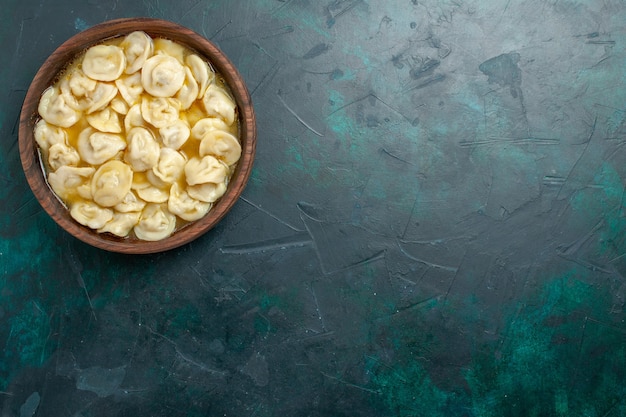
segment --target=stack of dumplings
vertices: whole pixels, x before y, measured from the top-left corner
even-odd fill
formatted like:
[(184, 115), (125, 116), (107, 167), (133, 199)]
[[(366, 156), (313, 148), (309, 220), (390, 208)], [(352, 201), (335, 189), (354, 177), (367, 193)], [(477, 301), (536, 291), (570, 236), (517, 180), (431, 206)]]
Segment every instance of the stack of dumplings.
[(225, 192), (230, 178), (241, 156), (236, 105), (225, 84), (215, 73), (208, 62), (186, 47), (166, 39), (152, 38), (141, 30), (91, 47), (64, 70), (57, 82), (42, 93), (38, 108), (40, 119), (35, 125), (34, 135), (39, 148), (50, 187), (69, 209), (72, 217), (79, 223), (99, 232), (151, 241), (167, 238), (177, 229), (206, 215), (215, 203)]

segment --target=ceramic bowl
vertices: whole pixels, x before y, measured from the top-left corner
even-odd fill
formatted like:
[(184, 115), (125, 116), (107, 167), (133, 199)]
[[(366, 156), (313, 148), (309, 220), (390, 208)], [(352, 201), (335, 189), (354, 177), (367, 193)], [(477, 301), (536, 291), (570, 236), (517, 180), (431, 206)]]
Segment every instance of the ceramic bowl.
[[(190, 29), (168, 21), (149, 18), (127, 18), (103, 22), (73, 36), (56, 49), (45, 61), (35, 76), (26, 94), (21, 113), (19, 131), (19, 145), (21, 161), (29, 185), (44, 210), (66, 231), (83, 242), (108, 251), (131, 254), (143, 254), (160, 252), (179, 247), (203, 235), (215, 226), (233, 206), (242, 192), (250, 176), (256, 148), (256, 131), (255, 114), (246, 85), (235, 67), (225, 54), (214, 44)], [(222, 76), (236, 102), (239, 120), (239, 138), (242, 148), (242, 154), (225, 193), (204, 217), (188, 224), (164, 239), (156, 241), (146, 241), (133, 238), (120, 238), (108, 233), (99, 233), (78, 223), (71, 217), (68, 209), (57, 197), (47, 183), (37, 143), (34, 138), (34, 125), (39, 120), (38, 104), (44, 90), (54, 83), (63, 69), (82, 52), (91, 46), (109, 38), (123, 36), (139, 29), (154, 38), (161, 37), (187, 46), (208, 60), (218, 74)]]

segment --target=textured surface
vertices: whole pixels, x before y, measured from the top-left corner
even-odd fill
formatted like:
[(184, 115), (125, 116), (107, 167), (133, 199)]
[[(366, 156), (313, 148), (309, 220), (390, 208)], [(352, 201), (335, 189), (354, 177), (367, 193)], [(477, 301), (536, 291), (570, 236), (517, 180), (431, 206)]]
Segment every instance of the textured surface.
[[(620, 416), (626, 414), (625, 232), (626, 122), (626, 6), (622, 0), (478, 1), (289, 0), (239, 1), (6, 1), (0, 35), (2, 50), (0, 113), (0, 197), (0, 412), (2, 416), (504, 416)], [(90, 248), (66, 235), (43, 212), (29, 190), (20, 167), (17, 143), (18, 112), (30, 81), (44, 58), (69, 36), (106, 19), (141, 15), (169, 19), (192, 29), (219, 44), (247, 81), (256, 108), (259, 133), (256, 163), (245, 194), (216, 229), (186, 247), (158, 255), (125, 257)]]

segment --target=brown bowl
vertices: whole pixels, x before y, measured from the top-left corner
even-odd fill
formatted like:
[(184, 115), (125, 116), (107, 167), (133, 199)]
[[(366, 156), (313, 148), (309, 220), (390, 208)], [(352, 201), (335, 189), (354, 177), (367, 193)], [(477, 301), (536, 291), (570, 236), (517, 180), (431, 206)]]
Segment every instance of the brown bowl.
[[(250, 96), (244, 81), (234, 66), (221, 50), (208, 40), (189, 29), (168, 21), (149, 18), (128, 18), (108, 21), (94, 26), (70, 38), (60, 46), (48, 57), (35, 76), (27, 92), (21, 112), (19, 132), (19, 150), (24, 171), (31, 189), (45, 211), (66, 231), (83, 242), (108, 251), (131, 254), (143, 254), (161, 252), (181, 246), (199, 237), (215, 226), (232, 207), (242, 192), (250, 176), (256, 148), (256, 128), (255, 115)], [(34, 126), (38, 119), (38, 104), (43, 91), (55, 82), (60, 72), (84, 50), (108, 38), (126, 35), (136, 30), (142, 30), (152, 37), (166, 38), (189, 47), (210, 61), (215, 71), (221, 75), (230, 89), (238, 108), (242, 154), (225, 194), (215, 204), (206, 216), (176, 231), (169, 237), (159, 241), (144, 241), (132, 238), (120, 238), (107, 233), (101, 234), (78, 223), (71, 217), (68, 209), (56, 196), (47, 183), (34, 134)]]

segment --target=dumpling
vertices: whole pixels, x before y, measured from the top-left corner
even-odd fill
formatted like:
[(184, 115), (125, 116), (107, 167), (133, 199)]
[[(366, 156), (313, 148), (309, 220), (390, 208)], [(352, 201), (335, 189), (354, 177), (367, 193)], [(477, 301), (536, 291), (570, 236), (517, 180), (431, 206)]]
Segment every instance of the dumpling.
[(123, 213), (119, 212), (115, 212), (112, 219), (99, 229), (98, 230), (99, 233), (103, 233), (108, 232), (120, 237), (124, 237), (128, 236), (130, 232), (133, 228), (138, 222), (142, 212), (136, 211), (138, 212), (129, 212)]
[(80, 118), (80, 112), (68, 104), (73, 98), (67, 94), (63, 94), (56, 88), (50, 87), (44, 91), (38, 105), (38, 111), (40, 116), (48, 123), (59, 127), (68, 128), (74, 125)]
[(183, 144), (187, 141), (190, 136), (190, 131), (189, 127), (186, 122), (180, 120), (170, 126), (167, 126), (159, 129), (160, 138), (164, 146), (172, 149), (177, 150), (181, 148)]
[(185, 51), (184, 47), (181, 45), (168, 39), (160, 38), (155, 38), (154, 41), (154, 53), (161, 55), (169, 56), (174, 58), (182, 64)]
[(133, 74), (141, 69), (148, 57), (152, 55), (154, 48), (152, 38), (142, 31), (136, 31), (127, 35), (121, 43), (120, 45), (123, 49), (126, 60), (126, 67), (124, 72), (128, 74)]
[(225, 181), (228, 171), (227, 167), (213, 156), (207, 155), (200, 159), (196, 157), (192, 158), (186, 163), (184, 168), (185, 178), (188, 185), (193, 185), (207, 183), (219, 183)]
[(69, 106), (80, 112), (86, 111), (88, 114), (105, 108), (117, 94), (117, 88), (111, 83), (97, 81), (90, 78), (80, 69), (74, 69), (68, 77), (63, 79), (60, 83), (60, 90), (67, 97), (72, 97), (68, 101)]
[(103, 109), (108, 106), (111, 101), (116, 97), (118, 90), (116, 86), (109, 83), (99, 82), (93, 92), (88, 93), (85, 99), (86, 112), (89, 114)]
[(51, 169), (55, 171), (62, 166), (67, 166), (69, 165), (74, 166), (78, 165), (80, 161), (80, 157), (78, 153), (74, 148), (67, 145), (63, 143), (56, 143), (49, 148), (48, 163)]
[(186, 162), (186, 158), (179, 152), (170, 148), (165, 147), (160, 150), (159, 162), (153, 167), (152, 172), (163, 182), (171, 184), (179, 180), (183, 175)]
[[(66, 88), (69, 88), (69, 92), (77, 98), (82, 98), (87, 96), (95, 90), (97, 86), (98, 82), (93, 79), (88, 77), (81, 69), (76, 69), (72, 71), (69, 77)], [(61, 83), (61, 89), (64, 90), (65, 83)]]
[(86, 118), (88, 123), (95, 129), (102, 132), (113, 133), (122, 133), (122, 127), (118, 113), (110, 107), (106, 107), (105, 109), (87, 115)]
[(167, 55), (155, 55), (147, 59), (141, 71), (141, 79), (144, 90), (155, 97), (172, 97), (180, 90), (185, 80), (185, 73), (183, 65), (174, 57)]
[(113, 218), (113, 211), (107, 208), (103, 208), (91, 201), (80, 201), (73, 204), (70, 210), (71, 216), (79, 223), (92, 229), (100, 229)]
[(197, 140), (202, 140), (207, 133), (215, 130), (228, 131), (228, 126), (222, 119), (215, 117), (211, 117), (209, 118), (204, 118), (196, 122), (191, 130), (191, 137)]
[(87, 167), (61, 166), (56, 171), (52, 172), (48, 175), (48, 183), (53, 190), (61, 199), (66, 200), (77, 194), (77, 188), (86, 183), (92, 176), (96, 168)]
[(141, 113), (141, 108), (140, 104), (136, 104), (130, 107), (124, 119), (124, 128), (127, 133), (134, 127), (146, 127), (147, 124), (143, 117)]
[(118, 153), (126, 148), (126, 142), (123, 137), (117, 134), (100, 132), (90, 127), (88, 127), (79, 134), (77, 145), (78, 153), (84, 161), (92, 165), (100, 165), (116, 156)]
[(212, 204), (204, 202), (191, 198), (188, 193), (177, 184), (173, 184), (170, 190), (170, 194), (168, 202), (168, 210), (182, 219), (190, 222), (202, 218), (211, 208)]
[(175, 124), (179, 119), (180, 102), (176, 99), (170, 98), (162, 98), (155, 97), (151, 98), (144, 98), (141, 103), (141, 112), (143, 119), (158, 129)]
[(188, 67), (184, 67), (185, 75), (184, 83), (176, 95), (176, 98), (181, 102), (181, 108), (185, 110), (189, 109), (198, 97), (199, 91), (198, 84), (193, 75)]
[(127, 141), (128, 145), (124, 157), (125, 161), (131, 166), (134, 171), (139, 172), (145, 171), (155, 166), (158, 161), (160, 153), (160, 148), (151, 131), (142, 127), (133, 127), (127, 133)]
[(224, 181), (220, 183), (207, 183), (195, 185), (187, 187), (187, 192), (189, 196), (197, 200), (209, 203), (213, 203), (223, 196), (227, 189), (227, 185)]
[(116, 112), (121, 115), (125, 115), (127, 114), (130, 107), (123, 98), (122, 98), (118, 96), (113, 99), (110, 103), (110, 107)]
[(118, 212), (126, 213), (129, 212), (138, 212), (142, 210), (146, 206), (146, 202), (138, 198), (135, 193), (131, 189), (124, 197), (121, 202), (114, 206), (114, 209)]
[(236, 105), (233, 99), (228, 95), (224, 89), (212, 83), (207, 89), (202, 101), (206, 112), (208, 116), (217, 117), (221, 118), (228, 126), (232, 125), (235, 119), (235, 113)]
[(34, 136), (35, 140), (42, 152), (47, 152), (50, 147), (55, 144), (67, 144), (67, 132), (63, 128), (49, 124), (43, 118), (36, 123), (34, 130)]
[(123, 48), (113, 45), (105, 45), (103, 44), (94, 46), (88, 49), (84, 56), (82, 63), (82, 70), (87, 76), (95, 80), (102, 81), (112, 81), (120, 77), (126, 67), (126, 59)]
[(216, 130), (217, 131), (212, 131), (205, 135), (199, 146), (199, 152), (200, 156), (211, 155), (223, 161), (228, 165), (233, 165), (239, 160), (242, 152), (241, 146), (236, 137), (229, 133), (228, 132)]
[(122, 202), (131, 189), (133, 174), (131, 167), (123, 162), (117, 160), (113, 160), (105, 163), (96, 170), (91, 181), (91, 188), (93, 199), (96, 203), (103, 207), (112, 207)]
[(138, 72), (134, 73), (134, 74), (124, 77), (115, 80), (115, 84), (119, 90), (120, 94), (129, 106), (132, 106), (140, 102), (142, 94), (144, 90), (141, 80), (141, 74)]
[(144, 188), (138, 188), (134, 190), (140, 198), (145, 201), (149, 203), (163, 203), (167, 201), (169, 197), (169, 190), (160, 188), (151, 184)]
[(141, 200), (150, 203), (165, 203), (169, 197), (169, 188), (171, 185), (163, 182), (158, 177), (154, 176), (153, 171), (149, 171), (135, 174), (133, 180), (131, 187), (134, 192), (138, 195)]
[(198, 98), (202, 99), (203, 98), (207, 88), (215, 79), (215, 74), (213, 70), (209, 67), (208, 63), (196, 54), (189, 54), (185, 59), (185, 63), (190, 69), (194, 77), (197, 82), (199, 89), (198, 94)]
[(149, 241), (155, 241), (163, 239), (171, 235), (175, 228), (176, 224), (176, 216), (169, 212), (166, 208), (159, 204), (149, 204), (143, 210), (138, 223), (133, 229), (135, 234), (139, 239)]

